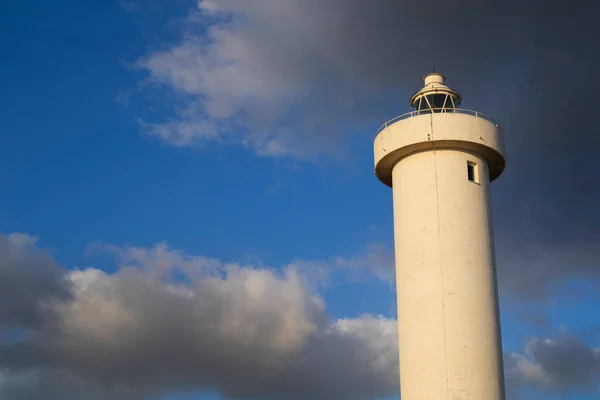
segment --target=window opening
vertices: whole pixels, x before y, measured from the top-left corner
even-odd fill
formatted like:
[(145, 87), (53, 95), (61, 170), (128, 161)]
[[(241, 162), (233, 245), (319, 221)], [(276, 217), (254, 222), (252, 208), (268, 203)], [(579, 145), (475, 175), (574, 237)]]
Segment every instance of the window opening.
[(420, 113), (431, 113), (431, 106), (429, 101), (427, 97), (429, 96), (424, 96), (419, 100), (421, 100), (420, 105)]
[(479, 183), (479, 179), (477, 167), (477, 164), (473, 162), (467, 162), (467, 174), (468, 180), (475, 183)]
[(450, 94), (428, 94), (430, 95), (423, 96), (415, 100), (413, 106), (417, 114), (432, 113), (453, 112), (457, 107), (459, 102), (457, 98)]
[(445, 111), (447, 112), (452, 110), (455, 109), (454, 100), (453, 96), (449, 95), (446, 98), (446, 100), (444, 106)]
[(444, 105), (446, 99), (446, 95), (444, 94), (434, 94), (426, 96), (432, 109), (438, 109), (437, 112), (440, 112)]

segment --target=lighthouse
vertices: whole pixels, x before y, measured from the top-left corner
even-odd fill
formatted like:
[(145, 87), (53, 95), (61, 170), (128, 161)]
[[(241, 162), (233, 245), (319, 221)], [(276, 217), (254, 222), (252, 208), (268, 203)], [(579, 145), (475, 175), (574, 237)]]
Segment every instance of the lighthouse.
[(411, 112), (392, 119), (379, 129), (374, 142), (375, 174), (381, 182), (392, 188), (397, 296), (400, 381), (402, 400), (505, 400), (504, 383), (493, 231), (490, 204), (490, 184), (501, 175), (506, 165), (501, 128), (494, 120), (478, 112), (460, 108), (462, 95), (446, 85), (443, 74), (433, 73), (423, 77), (424, 87), (410, 98)]

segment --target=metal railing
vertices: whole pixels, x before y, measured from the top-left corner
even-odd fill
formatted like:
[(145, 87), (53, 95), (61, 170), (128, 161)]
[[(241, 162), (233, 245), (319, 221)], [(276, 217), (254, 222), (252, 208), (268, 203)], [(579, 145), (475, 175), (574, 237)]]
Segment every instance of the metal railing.
[(500, 127), (499, 124), (490, 117), (480, 112), (466, 109), (440, 108), (430, 108), (424, 110), (414, 111), (401, 115), (390, 120), (385, 123), (377, 130), (376, 135), (380, 133), (383, 130), (397, 122), (411, 117), (420, 115), (439, 114), (465, 114), (474, 116), (480, 118), (484, 119), (493, 124), (497, 127)]

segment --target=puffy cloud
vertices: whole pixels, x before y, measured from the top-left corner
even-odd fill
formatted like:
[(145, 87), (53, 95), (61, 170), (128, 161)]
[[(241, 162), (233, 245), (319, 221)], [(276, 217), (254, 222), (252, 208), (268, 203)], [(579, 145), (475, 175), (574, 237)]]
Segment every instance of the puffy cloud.
[(526, 385), (564, 393), (583, 392), (594, 393), (599, 389), (598, 381), (600, 377), (600, 349), (591, 347), (576, 337), (563, 331), (554, 338), (532, 338), (528, 340), (523, 353), (510, 353), (505, 358), (506, 377), (513, 391), (518, 391), (519, 387)]
[[(42, 307), (46, 317), (36, 331), (0, 346), (0, 370), (4, 370), (0, 394), (4, 398), (60, 398), (71, 387), (70, 395), (76, 398), (90, 398), (80, 394), (88, 390), (99, 398), (147, 398), (177, 390), (216, 389), (233, 398), (253, 397), (287, 399), (367, 399), (395, 393), (397, 378), (395, 321), (380, 317), (365, 316), (357, 319), (329, 321), (321, 298), (309, 288), (304, 278), (292, 267), (279, 271), (224, 263), (208, 258), (190, 256), (161, 244), (151, 249), (94, 245), (112, 252), (119, 258), (119, 269), (113, 274), (93, 268), (69, 271), (47, 279), (59, 282), (68, 277), (71, 297), (52, 303), (51, 312)], [(42, 264), (39, 269), (55, 268)]]

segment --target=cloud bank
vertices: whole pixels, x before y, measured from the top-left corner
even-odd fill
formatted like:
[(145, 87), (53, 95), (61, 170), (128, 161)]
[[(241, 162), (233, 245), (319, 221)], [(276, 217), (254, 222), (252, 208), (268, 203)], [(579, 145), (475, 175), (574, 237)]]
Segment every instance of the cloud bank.
[[(4, 341), (0, 347), (1, 398), (62, 399), (65, 392), (83, 399), (88, 390), (103, 398), (150, 398), (174, 391), (216, 389), (231, 398), (313, 399), (369, 399), (395, 393), (397, 378), (397, 351), (394, 320), (368, 315), (355, 319), (329, 320), (322, 300), (292, 267), (278, 271), (224, 263), (209, 258), (193, 257), (169, 249), (163, 244), (152, 249), (107, 247), (121, 260), (119, 270), (112, 275), (95, 268), (67, 271), (52, 275), (57, 267), (48, 256), (42, 257), (33, 268), (44, 277), (45, 285), (29, 285), (27, 312), (40, 318), (2, 318), (0, 332), (19, 331), (16, 339)], [(1, 272), (6, 286), (21, 284), (24, 280), (9, 271), (24, 269), (23, 262), (34, 257), (33, 250), (3, 237)], [(15, 290), (3, 297), (5, 308), (21, 307), (21, 298)]]
[[(113, 252), (120, 263), (117, 271), (111, 274), (92, 267), (81, 270), (67, 270), (57, 266), (48, 253), (35, 249), (33, 238), (21, 234), (0, 238), (0, 273), (6, 287), (21, 285), (27, 294), (27, 303), (17, 291), (3, 293), (4, 309), (24, 310), (25, 319), (3, 314), (0, 324), (0, 395), (6, 400), (29, 399), (155, 399), (167, 393), (208, 389), (217, 390), (232, 399), (258, 398), (273, 399), (376, 399), (396, 394), (398, 377), (396, 321), (379, 316), (365, 315), (359, 318), (331, 320), (321, 297), (306, 284), (307, 280), (292, 267), (275, 270), (223, 263), (208, 257), (191, 256), (162, 244), (152, 248), (121, 247), (97, 245), (93, 248)], [(507, 379), (510, 388), (533, 387), (551, 390), (593, 391), (598, 381), (599, 352), (573, 337), (563, 334), (551, 339), (531, 338), (522, 353), (507, 354)], [(43, 277), (43, 285), (23, 279), (22, 275), (31, 271)]]

